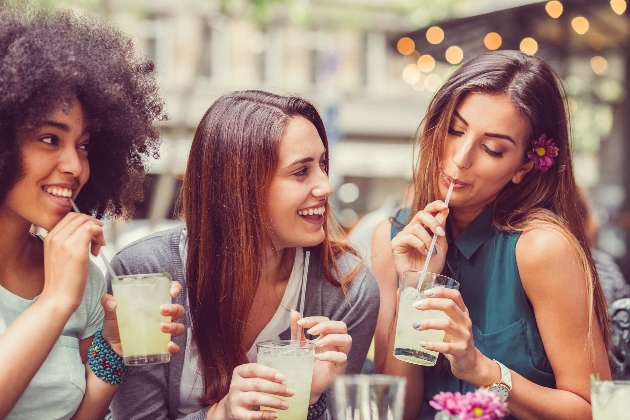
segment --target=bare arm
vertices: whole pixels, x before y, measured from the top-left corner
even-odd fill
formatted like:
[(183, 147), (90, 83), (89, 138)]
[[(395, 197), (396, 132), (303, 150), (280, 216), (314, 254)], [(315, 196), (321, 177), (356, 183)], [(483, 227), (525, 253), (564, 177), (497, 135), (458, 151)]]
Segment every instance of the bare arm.
[[(522, 420), (533, 419), (548, 420), (591, 419), (589, 374), (598, 372), (602, 379), (610, 379), (611, 375), (601, 331), (595, 321), (592, 326), (593, 334), (594, 356), (590, 351), (587, 338), (589, 324), (585, 273), (567, 238), (559, 232), (548, 229), (532, 229), (522, 234), (516, 246), (516, 259), (523, 286), (532, 305), (545, 350), (555, 376), (557, 390), (540, 386), (511, 371), (513, 386), (507, 402), (512, 415)], [(436, 289), (433, 295), (416, 306), (422, 309), (442, 310), (449, 316), (449, 320), (431, 320), (422, 325), (422, 329), (443, 329), (451, 338), (449, 342), (427, 344), (426, 348), (444, 353), (449, 360), (454, 375), (476, 387), (487, 386), (500, 380), (501, 376), (499, 366), (476, 349), (472, 338), (471, 323), (466, 307), (458, 291), (449, 289)]]
[(384, 220), (375, 229), (372, 240), (372, 269), (378, 282), (380, 293), (380, 307), (375, 334), (375, 373), (407, 377), (407, 392), (405, 400), (404, 419), (417, 419), (421, 411), (424, 389), (424, 377), (422, 367), (400, 361), (393, 356), (393, 350), (395, 334), (396, 315), (398, 300), (398, 282), (392, 253), (390, 236), (391, 224), (390, 220)]

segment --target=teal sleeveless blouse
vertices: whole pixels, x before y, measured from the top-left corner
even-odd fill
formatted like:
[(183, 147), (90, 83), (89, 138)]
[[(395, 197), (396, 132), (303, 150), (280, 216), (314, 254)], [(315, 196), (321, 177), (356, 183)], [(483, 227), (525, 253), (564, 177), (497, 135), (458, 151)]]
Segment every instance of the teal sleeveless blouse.
[[(492, 207), (490, 204), (454, 241), (447, 233), (448, 249), (444, 274), (457, 280), (460, 284), (460, 291), (470, 314), (475, 347), (486, 356), (499, 361), (509, 368), (531, 381), (542, 386), (555, 388), (555, 378), (544, 349), (531, 304), (523, 289), (516, 261), (515, 248), (521, 232), (505, 232), (497, 230), (492, 224)], [(442, 391), (464, 393), (476, 390), (473, 386), (455, 377), (448, 368), (441, 366), (424, 367), (425, 377), (424, 401), (426, 406), (433, 396)], [(405, 226), (409, 217), (410, 207), (398, 211), (392, 222), (392, 238)]]

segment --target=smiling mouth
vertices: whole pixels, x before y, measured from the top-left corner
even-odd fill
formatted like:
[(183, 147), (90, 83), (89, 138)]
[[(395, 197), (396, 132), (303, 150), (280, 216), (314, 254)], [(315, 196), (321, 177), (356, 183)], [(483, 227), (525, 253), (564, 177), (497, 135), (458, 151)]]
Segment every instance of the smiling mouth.
[(324, 206), (313, 208), (301, 210), (297, 210), (297, 214), (302, 217), (312, 218), (316, 218), (323, 215), (325, 212), (325, 206)]
[(68, 201), (69, 201), (72, 196), (72, 190), (67, 188), (55, 186), (45, 186), (41, 188), (47, 193), (57, 198), (64, 199)]

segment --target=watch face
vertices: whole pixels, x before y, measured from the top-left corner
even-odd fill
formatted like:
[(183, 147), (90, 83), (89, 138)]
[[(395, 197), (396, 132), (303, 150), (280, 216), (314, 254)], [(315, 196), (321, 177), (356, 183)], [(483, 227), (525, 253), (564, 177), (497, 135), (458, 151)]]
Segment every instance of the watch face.
[(509, 392), (508, 388), (501, 384), (500, 384), (492, 386), (488, 389), (497, 393), (502, 397), (503, 401), (506, 401), (509, 395)]

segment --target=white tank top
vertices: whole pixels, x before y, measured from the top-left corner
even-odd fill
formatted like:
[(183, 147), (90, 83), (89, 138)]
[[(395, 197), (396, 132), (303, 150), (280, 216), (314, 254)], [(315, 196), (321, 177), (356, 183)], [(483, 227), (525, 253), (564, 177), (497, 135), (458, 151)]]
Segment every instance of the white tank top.
[[(298, 310), (297, 306), (302, 287), (303, 277), (307, 275), (307, 269), (304, 265), (304, 252), (301, 247), (297, 247), (294, 263), (284, 295), (277, 310), (269, 322), (258, 335), (253, 345), (246, 354), (250, 363), (256, 362), (256, 342), (279, 339), (279, 335), (290, 327), (290, 312), (292, 308)], [(186, 349), (180, 385), (180, 391), (178, 413), (178, 419), (201, 409), (197, 401), (203, 392), (203, 378), (198, 356), (198, 352), (189, 327), (186, 332)], [(185, 228), (181, 234), (179, 246), (180, 258), (185, 263), (187, 254), (186, 235)], [(188, 317), (189, 326), (192, 322)], [(187, 311), (186, 317), (190, 316)]]

